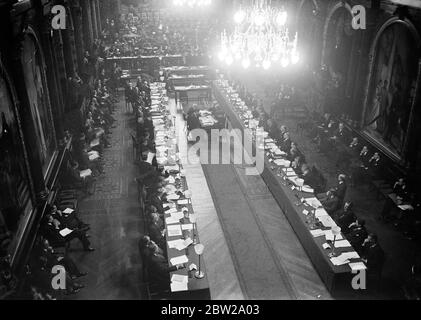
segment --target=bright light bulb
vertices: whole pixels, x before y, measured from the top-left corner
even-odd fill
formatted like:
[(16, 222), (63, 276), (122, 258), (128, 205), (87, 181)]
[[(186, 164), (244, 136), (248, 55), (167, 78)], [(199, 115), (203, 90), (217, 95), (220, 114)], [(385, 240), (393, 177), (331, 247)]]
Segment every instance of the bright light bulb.
[(264, 24), (265, 20), (264, 16), (263, 15), (259, 13), (259, 14), (256, 15), (254, 19), (254, 24), (255, 22), (256, 26), (262, 26)]
[(218, 56), (219, 60), (223, 61), (225, 58), (226, 54), (225, 50), (221, 50), (218, 54)]
[(285, 57), (283, 59), (282, 57), (281, 63), (282, 67), (286, 68), (287, 66), (288, 68), (289, 63), (289, 59)]
[(239, 10), (239, 11), (235, 13), (234, 17), (234, 21), (238, 24), (241, 24), (244, 20), (246, 16), (246, 14), (243, 10)]
[(293, 64), (297, 64), (299, 61), (299, 55), (296, 53), (294, 53), (291, 58), (292, 65)]
[(281, 26), (284, 26), (286, 24), (287, 20), (287, 12), (283, 11), (284, 12), (279, 13), (276, 19), (277, 24)]
[(268, 60), (264, 60), (266, 61), (263, 61), (262, 65), (265, 70), (268, 70), (270, 68), (271, 64), (272, 63)]
[(247, 58), (245, 59), (243, 59), (242, 64), (243, 68), (245, 69), (249, 68), (250, 64), (250, 60)]
[(228, 57), (226, 57), (225, 61), (227, 65), (231, 65), (233, 62), (233, 58), (230, 54)]

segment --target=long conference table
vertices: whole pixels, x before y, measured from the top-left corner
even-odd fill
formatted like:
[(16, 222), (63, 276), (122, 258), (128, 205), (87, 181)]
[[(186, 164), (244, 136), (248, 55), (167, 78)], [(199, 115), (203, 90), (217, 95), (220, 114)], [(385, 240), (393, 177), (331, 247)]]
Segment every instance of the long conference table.
[[(166, 92), (164, 83), (151, 83), (151, 91), (152, 109), (151, 111), (156, 139), (157, 159), (158, 164), (163, 166), (171, 175), (167, 178), (168, 186), (167, 194), (168, 203), (164, 203), (164, 207), (168, 205), (171, 209), (167, 210), (164, 215), (165, 221), (167, 258), (170, 267), (180, 263), (173, 262), (181, 257), (188, 260), (184, 262), (186, 267), (170, 273), (171, 287), (171, 299), (185, 299), (206, 300), (210, 299), (210, 294), (209, 285), (206, 274), (206, 269), (203, 257), (200, 258), (200, 265), (199, 262), (199, 256), (196, 252), (194, 246), (200, 243), (199, 235), (197, 229), (195, 216), (191, 201), (188, 196), (188, 188), (186, 179), (181, 164), (177, 164), (176, 155), (179, 151), (177, 142), (175, 136), (175, 129), (172, 122), (167, 120), (172, 119), (168, 109)], [(201, 270), (204, 274), (204, 278), (195, 278), (195, 272), (199, 270), (199, 265)], [(183, 215), (183, 211), (188, 210), (188, 217)], [(168, 141), (164, 138), (168, 136)], [(197, 266), (193, 271), (193, 266)]]
[[(351, 246), (342, 241), (347, 239), (342, 233), (335, 238), (336, 242), (347, 245), (343, 247), (335, 247), (334, 258), (330, 256), (331, 248), (325, 248), (328, 239), (332, 241), (333, 236), (331, 227), (327, 227), (318, 220), (323, 220), (328, 225), (333, 225), (330, 216), (326, 216), (325, 210), (317, 204), (318, 201), (312, 193), (300, 191), (304, 188), (298, 188), (287, 179), (289, 169), (278, 164), (272, 153), (265, 151), (264, 169), (261, 175), (281, 209), (285, 214), (323, 282), (332, 295), (352, 291), (352, 278), (356, 276), (359, 271), (367, 268), (361, 259)], [(232, 89), (228, 89), (227, 84), (216, 80), (212, 85), (215, 97), (226, 114), (228, 122), (232, 128), (244, 131), (246, 127), (242, 116), (241, 103), (238, 104), (239, 98), (232, 99)], [(341, 264), (336, 258), (343, 258), (342, 254), (348, 256), (347, 263)], [(256, 145), (253, 141), (253, 150), (256, 150)], [(319, 214), (325, 218), (315, 218)], [(333, 261), (340, 264), (336, 266)]]

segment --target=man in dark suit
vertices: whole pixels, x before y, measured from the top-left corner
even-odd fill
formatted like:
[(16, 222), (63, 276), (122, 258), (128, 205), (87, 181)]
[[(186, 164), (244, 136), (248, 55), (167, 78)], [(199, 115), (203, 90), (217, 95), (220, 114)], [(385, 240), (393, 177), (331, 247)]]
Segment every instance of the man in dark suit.
[(377, 275), (381, 275), (382, 268), (384, 263), (385, 255), (383, 250), (378, 243), (378, 238), (376, 234), (369, 234), (367, 238), (364, 241), (362, 245), (363, 252), (362, 257), (367, 266), (367, 270), (369, 274)]
[(96, 250), (90, 246), (90, 242), (87, 237), (86, 233), (80, 230), (75, 229), (72, 232), (65, 236), (61, 236), (60, 231), (64, 229), (64, 228), (60, 226), (60, 223), (56, 224), (54, 223), (54, 219), (49, 213), (46, 217), (46, 224), (44, 225), (43, 232), (46, 239), (53, 243), (63, 244), (72, 240), (75, 238), (79, 239), (83, 246), (84, 250), (90, 252)]
[(362, 219), (357, 219), (356, 221), (349, 226), (349, 231), (350, 230), (347, 236), (347, 238), (351, 244), (354, 249), (359, 253), (361, 253), (362, 249), (362, 245), (368, 234), (365, 227), (365, 221)]
[(322, 201), (321, 202), (324, 208), (329, 215), (333, 215), (340, 207), (340, 201), (335, 191), (331, 191), (326, 199)]
[(346, 181), (346, 176), (343, 174), (339, 174), (338, 179), (338, 185), (331, 190), (335, 191), (339, 199), (341, 204), (343, 203), (346, 193), (347, 188)]
[(170, 267), (166, 258), (164, 257), (163, 252), (155, 242), (151, 240), (147, 242), (147, 238), (142, 240), (140, 244), (141, 248), (140, 249), (146, 259), (149, 271), (149, 275), (152, 281), (163, 287), (167, 287), (170, 283), (169, 274), (180, 269), (184, 268), (186, 267), (182, 264)]
[(356, 221), (356, 217), (352, 209), (353, 205), (351, 202), (345, 202), (345, 203), (342, 209), (338, 211), (335, 215), (335, 220), (341, 229), (344, 234), (347, 234), (349, 231), (349, 227), (352, 223)]
[(292, 143), (290, 137), (289, 132), (285, 132), (287, 133), (284, 133), (282, 143), (281, 141), (280, 149), (285, 152), (288, 153), (289, 153), (291, 149), (291, 145)]

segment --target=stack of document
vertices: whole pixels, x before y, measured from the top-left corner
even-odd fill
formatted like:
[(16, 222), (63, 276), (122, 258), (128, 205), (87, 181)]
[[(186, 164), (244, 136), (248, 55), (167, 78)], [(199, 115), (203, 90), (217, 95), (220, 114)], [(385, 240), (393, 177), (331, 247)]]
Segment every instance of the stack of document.
[(91, 176), (92, 172), (91, 169), (85, 169), (87, 170), (80, 171), (80, 176), (81, 178), (85, 178), (89, 176)]
[(324, 208), (317, 208), (315, 211), (315, 217), (319, 218), (320, 217), (324, 216), (328, 216), (328, 214)]
[(180, 236), (182, 235), (182, 231), (179, 223), (175, 225), (171, 225), (167, 226), (167, 231), (168, 237)]
[(314, 193), (314, 189), (306, 185), (305, 184), (302, 188), (302, 191), (308, 193)]
[(363, 270), (367, 269), (367, 268), (363, 262), (357, 262), (355, 263), (349, 263), (349, 265), (352, 271), (356, 271)]
[(168, 246), (171, 250), (171, 248), (176, 248), (183, 244), (184, 240), (182, 239), (178, 239), (174, 240), (171, 240), (167, 242)]
[(179, 242), (175, 245), (175, 249), (179, 250), (180, 251), (184, 250), (185, 249), (194, 242), (193, 241), (193, 240), (189, 238), (186, 239), (186, 240)]
[(66, 228), (63, 229), (59, 231), (59, 232), (62, 237), (66, 237), (68, 235), (73, 232), (73, 230)]
[(186, 255), (182, 255), (182, 256), (171, 258), (170, 261), (171, 265), (174, 265), (172, 266), (183, 264), (188, 262), (189, 261)]
[(176, 224), (180, 222), (180, 219), (178, 219), (172, 216), (168, 217), (165, 220), (165, 221), (167, 225)]
[(72, 213), (73, 211), (74, 213), (74, 209), (68, 208), (67, 208), (62, 212), (67, 215)]
[(310, 233), (314, 236), (312, 237), (317, 237), (325, 235), (325, 232), (323, 230), (319, 229), (314, 229), (316, 230), (310, 230)]
[(328, 228), (332, 228), (332, 227), (336, 226), (336, 224), (334, 220), (329, 216), (322, 216), (318, 217), (318, 219), (323, 225), (324, 226)]
[(173, 193), (174, 194), (169, 194), (167, 197), (168, 200), (178, 200), (180, 197), (180, 195)]
[(352, 247), (352, 246), (348, 240), (339, 240), (341, 241), (336, 241), (335, 244), (335, 248), (341, 248)]
[(314, 197), (310, 198), (307, 198), (305, 199), (307, 204), (313, 207), (314, 208), (318, 208), (322, 206), (322, 205), (318, 199)]
[(356, 259), (360, 258), (359, 254), (357, 252), (353, 251), (351, 252), (345, 252), (340, 255), (341, 256), (346, 259), (352, 260), (350, 259)]
[(339, 257), (333, 257), (330, 259), (333, 265), (338, 266), (346, 264), (350, 262), (347, 258), (342, 256), (337, 256)]
[(183, 218), (184, 216), (183, 212), (179, 212), (178, 211), (170, 213), (170, 216), (175, 219), (178, 219), (179, 220)]
[[(324, 230), (324, 233), (327, 241), (334, 241), (334, 238), (335, 238), (333, 234), (332, 230)], [(344, 239), (343, 238), (341, 234), (340, 234), (336, 236), (336, 240), (335, 241), (340, 240)], [(336, 248), (336, 245), (335, 246)]]
[(182, 223), (181, 228), (183, 231), (186, 230), (192, 230), (193, 228), (193, 224), (183, 224)]
[(171, 292), (187, 291), (188, 289), (188, 276), (185, 275), (173, 274), (171, 278)]

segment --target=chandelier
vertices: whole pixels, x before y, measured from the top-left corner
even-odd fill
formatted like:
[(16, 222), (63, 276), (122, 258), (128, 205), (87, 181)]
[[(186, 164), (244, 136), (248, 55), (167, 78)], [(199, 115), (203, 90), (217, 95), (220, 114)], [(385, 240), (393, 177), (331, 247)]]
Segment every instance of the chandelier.
[(180, 6), (180, 7), (184, 6), (195, 7), (209, 6), (212, 2), (212, 0), (173, 0), (173, 4), (176, 6)]
[(283, 8), (270, 7), (270, 0), (253, 0), (252, 6), (248, 8), (242, 8), (234, 14), (234, 19), (235, 25), (233, 33), (228, 35), (225, 29), (221, 35), (221, 46), (218, 58), (229, 66), (236, 62), (239, 63), (246, 69), (252, 66), (261, 67), (265, 69), (270, 69), (271, 65), (278, 64), (285, 68), (292, 64), (297, 64), (299, 60), (299, 55), (297, 49), (297, 33), (294, 37), (290, 37), (287, 25), (288, 14)]

